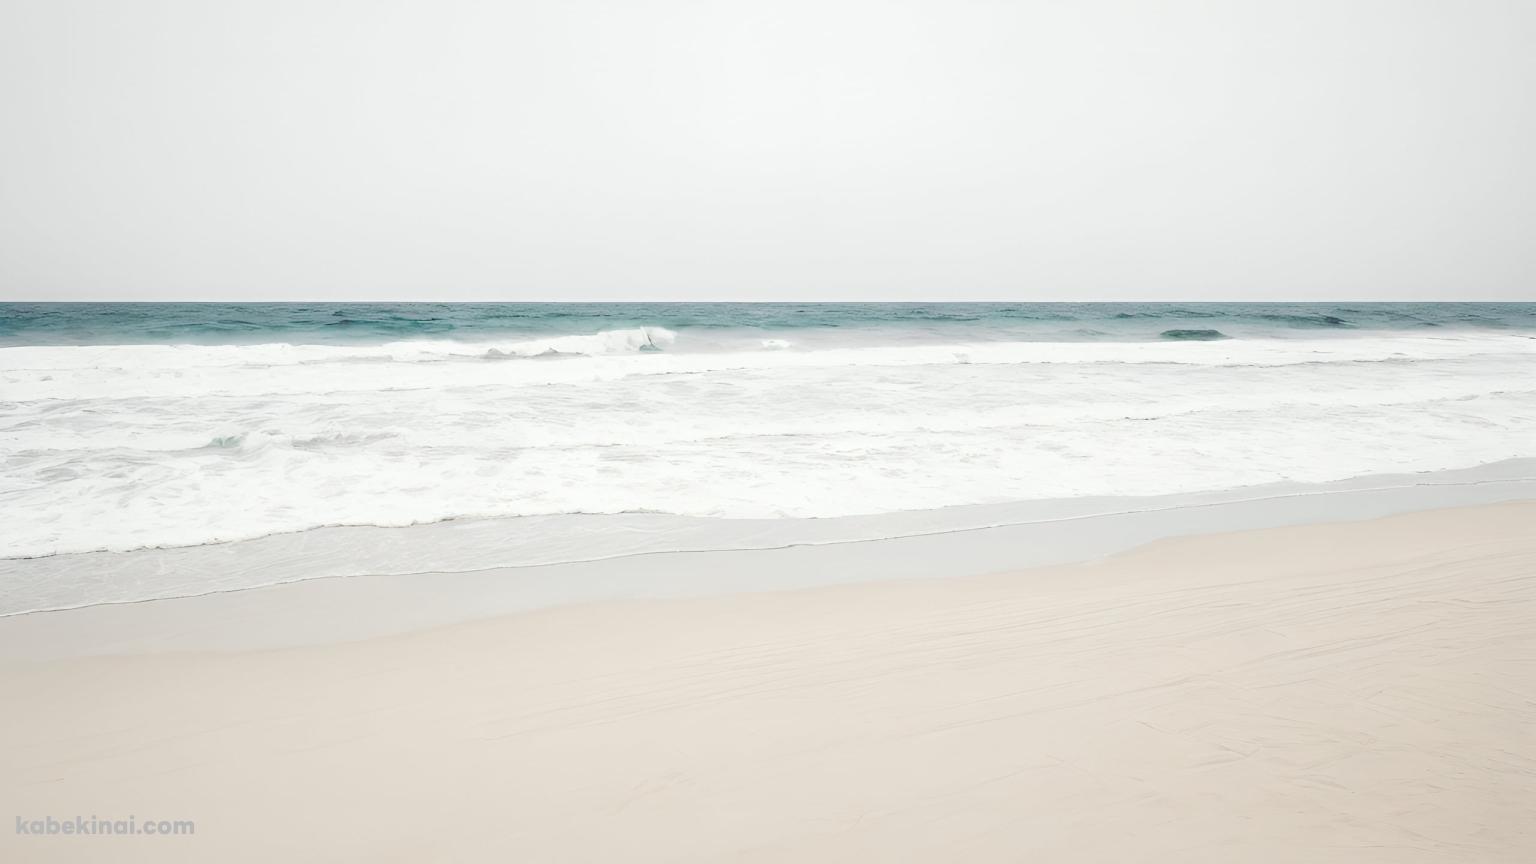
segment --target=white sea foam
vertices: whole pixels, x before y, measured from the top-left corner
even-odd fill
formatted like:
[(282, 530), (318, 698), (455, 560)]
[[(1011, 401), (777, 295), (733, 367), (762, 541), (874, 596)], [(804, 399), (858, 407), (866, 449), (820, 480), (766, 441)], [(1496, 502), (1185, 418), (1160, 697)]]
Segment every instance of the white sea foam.
[(1285, 480), (1322, 481), (1363, 474), (1459, 467), (1536, 453), (1536, 341), (1521, 334), (1397, 335), (1149, 343), (977, 341), (839, 345), (802, 337), (712, 344), (701, 352), (670, 330), (646, 327), (531, 340), (492, 342), (410, 341), (375, 345), (161, 345), (0, 348), (0, 493), (7, 515), (0, 556), (208, 543), (333, 524), (400, 525), (471, 516), (648, 511), (722, 517), (832, 516), (1039, 498), (1170, 493)]

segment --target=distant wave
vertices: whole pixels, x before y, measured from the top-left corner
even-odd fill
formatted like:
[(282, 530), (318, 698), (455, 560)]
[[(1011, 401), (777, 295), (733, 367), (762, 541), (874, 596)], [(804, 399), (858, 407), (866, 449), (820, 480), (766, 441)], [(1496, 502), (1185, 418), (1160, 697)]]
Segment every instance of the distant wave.
[(1158, 319), (1177, 318), (1204, 318), (1223, 317), (1222, 312), (1196, 310), (1178, 307), (1170, 307), (1166, 308), (1129, 312), (1118, 312), (1112, 317), (1116, 320)]
[(1209, 341), (1226, 339), (1230, 338), (1219, 330), (1211, 329), (1171, 329), (1161, 332), (1161, 337), (1166, 339), (1190, 341)]
[(1260, 314), (1253, 317), (1263, 320), (1283, 324), (1290, 327), (1349, 328), (1355, 326), (1348, 321), (1337, 316), (1324, 314), (1311, 315), (1295, 314)]
[[(706, 374), (734, 371), (786, 374), (792, 370), (967, 365), (1191, 365), (1232, 368), (1379, 362), (1419, 362), (1502, 355), (1531, 356), (1536, 350), (1532, 339), (1516, 334), (1415, 335), (1363, 334), (1349, 338), (1242, 338), (1209, 328), (1166, 329), (1156, 342), (1076, 341), (1044, 342), (986, 341), (896, 344), (745, 338), (730, 342), (687, 341), (665, 327), (641, 327), (517, 341), (475, 342), (411, 340), (374, 345), (296, 345), (292, 344), (40, 346), (0, 347), (0, 383), (8, 400), (269, 395), (458, 387), (555, 384), (656, 376)], [(1189, 341), (1221, 341), (1220, 350), (1190, 351)]]

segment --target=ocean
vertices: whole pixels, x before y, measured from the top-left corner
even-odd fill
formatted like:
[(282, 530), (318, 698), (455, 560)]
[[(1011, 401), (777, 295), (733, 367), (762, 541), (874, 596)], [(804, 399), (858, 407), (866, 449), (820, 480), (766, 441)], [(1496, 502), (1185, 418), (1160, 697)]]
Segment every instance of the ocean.
[(0, 303), (0, 504), (5, 512), (0, 558), (211, 544), (334, 525), (398, 526), (466, 518), (566, 514), (658, 513), (731, 519), (839, 516), (1084, 496), (1139, 496), (1455, 468), (1536, 454), (1536, 304), (1131, 304), (703, 304), (73, 304)]

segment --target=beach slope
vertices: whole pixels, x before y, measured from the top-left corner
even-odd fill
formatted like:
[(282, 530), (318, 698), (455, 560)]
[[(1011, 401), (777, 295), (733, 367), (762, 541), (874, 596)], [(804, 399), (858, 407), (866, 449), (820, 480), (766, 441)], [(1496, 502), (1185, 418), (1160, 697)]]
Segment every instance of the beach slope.
[(358, 641), (257, 651), (135, 654), (0, 662), (0, 813), (30, 819), (193, 820), (193, 836), (35, 836), (0, 830), (0, 859), (20, 861), (807, 861), (1526, 862), (1536, 857), (1536, 502), (1400, 514), (1367, 522), (1295, 526), (1162, 540), (1107, 559), (983, 577), (875, 582), (792, 591), (573, 605)]

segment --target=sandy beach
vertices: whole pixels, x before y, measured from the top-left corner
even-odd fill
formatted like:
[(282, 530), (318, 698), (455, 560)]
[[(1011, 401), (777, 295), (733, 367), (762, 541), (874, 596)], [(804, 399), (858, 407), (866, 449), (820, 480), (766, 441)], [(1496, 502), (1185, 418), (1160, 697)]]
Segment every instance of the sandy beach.
[(846, 864), (1536, 864), (1536, 159), (1536, 3), (1021, 3), (375, 2), (0, 2), (0, 660), (0, 864)]
[[(1536, 725), (1536, 503), (1516, 502), (1401, 514), (1368, 521), (1279, 527), (1164, 539), (1104, 559), (976, 577), (881, 581), (807, 589), (568, 605), (359, 640), (244, 651), (184, 650), (5, 660), (0, 669), (7, 707), (0, 720), (0, 809), (22, 821), (0, 839), (0, 858), (19, 861), (512, 860), (516, 861), (1055, 860), (1092, 861), (1528, 861), (1535, 855)], [(193, 821), (192, 836), (32, 836), (22, 820)], [(88, 611), (97, 636), (153, 609), (150, 602)], [(349, 601), (366, 601), (367, 580), (321, 580), (348, 584)], [(253, 604), (276, 588), (230, 594)]]

